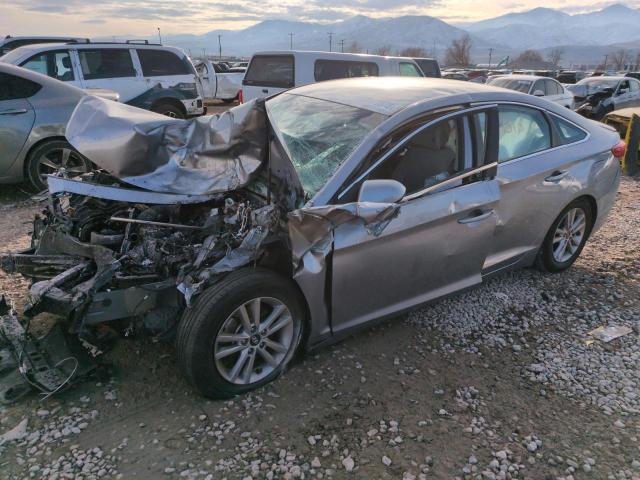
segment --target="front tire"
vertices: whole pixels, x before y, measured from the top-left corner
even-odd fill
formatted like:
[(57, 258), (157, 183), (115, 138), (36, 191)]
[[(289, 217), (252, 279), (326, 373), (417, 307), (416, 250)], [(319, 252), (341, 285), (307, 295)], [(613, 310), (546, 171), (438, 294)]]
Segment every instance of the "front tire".
[(204, 396), (215, 398), (229, 398), (258, 388), (274, 380), (285, 370), (301, 343), (305, 312), (297, 290), (291, 281), (269, 270), (257, 269), (244, 269), (232, 273), (219, 283), (214, 285), (200, 295), (193, 306), (186, 311), (178, 327), (176, 342), (178, 361), (181, 370), (190, 383)]
[(550, 228), (540, 249), (536, 262), (536, 267), (543, 271), (555, 273), (565, 270), (573, 264), (580, 254), (590, 234), (593, 223), (593, 214), (591, 206), (586, 199), (578, 199), (567, 206), (559, 215)]
[(152, 111), (171, 118), (182, 119), (186, 118), (181, 109), (178, 106), (168, 102), (162, 102), (155, 105), (151, 108)]

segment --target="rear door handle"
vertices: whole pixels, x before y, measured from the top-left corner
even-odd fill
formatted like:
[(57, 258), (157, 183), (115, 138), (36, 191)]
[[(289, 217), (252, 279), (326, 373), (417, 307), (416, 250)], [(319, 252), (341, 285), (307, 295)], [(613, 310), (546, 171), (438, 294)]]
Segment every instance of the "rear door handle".
[(24, 114), (28, 112), (28, 110), (26, 109), (7, 109), (9, 110), (4, 110), (0, 111), (0, 115), (13, 115)]
[(479, 222), (488, 218), (494, 213), (494, 210), (488, 210), (486, 211), (474, 211), (471, 215), (464, 218), (458, 220), (458, 223), (463, 224), (468, 224), (472, 223)]
[(554, 171), (551, 175), (545, 178), (545, 182), (557, 183), (567, 176), (569, 172), (567, 171)]

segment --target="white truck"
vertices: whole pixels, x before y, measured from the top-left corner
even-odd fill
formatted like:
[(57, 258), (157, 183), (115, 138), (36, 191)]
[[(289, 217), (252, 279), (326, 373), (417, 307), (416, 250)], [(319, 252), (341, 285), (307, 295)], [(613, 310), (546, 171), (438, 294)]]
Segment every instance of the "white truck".
[(228, 103), (232, 102), (237, 99), (239, 91), (242, 89), (242, 83), (245, 73), (243, 72), (226, 72), (217, 64), (209, 60), (196, 62), (195, 67), (202, 84), (204, 93), (205, 101), (210, 101), (218, 99)]

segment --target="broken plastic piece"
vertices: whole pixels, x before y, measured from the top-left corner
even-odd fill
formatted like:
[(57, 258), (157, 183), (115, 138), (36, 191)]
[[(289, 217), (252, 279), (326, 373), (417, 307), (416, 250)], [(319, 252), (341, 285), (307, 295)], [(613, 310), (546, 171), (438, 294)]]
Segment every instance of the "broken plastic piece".
[(617, 338), (621, 337), (630, 333), (633, 331), (630, 327), (624, 326), (601, 326), (589, 332), (588, 334), (596, 339), (601, 341), (607, 343)]

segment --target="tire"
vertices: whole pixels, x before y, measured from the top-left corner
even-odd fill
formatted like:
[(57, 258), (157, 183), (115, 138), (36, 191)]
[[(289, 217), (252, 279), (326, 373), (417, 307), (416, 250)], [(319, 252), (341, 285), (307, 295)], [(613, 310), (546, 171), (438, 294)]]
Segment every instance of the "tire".
[(171, 118), (184, 119), (185, 116), (181, 109), (176, 105), (168, 102), (161, 102), (154, 105), (151, 109), (151, 111), (167, 116)]
[[(586, 199), (578, 199), (563, 209), (550, 228), (538, 253), (536, 261), (536, 268), (545, 272), (556, 273), (567, 269), (573, 264), (580, 254), (591, 232), (594, 222), (592, 207)], [(583, 217), (584, 227), (579, 236), (567, 232), (565, 227), (568, 221), (571, 221), (570, 212), (573, 212), (573, 227), (572, 231), (579, 232), (581, 228), (576, 228), (580, 223), (579, 219)], [(561, 244), (563, 240), (566, 247), (562, 252)], [(566, 234), (562, 234), (558, 227), (565, 230)], [(566, 240), (570, 238), (570, 243)]]
[(237, 95), (236, 97), (228, 99), (222, 99), (223, 103), (227, 104), (231, 104), (235, 102), (237, 99)]
[[(176, 341), (178, 364), (188, 381), (204, 396), (214, 398), (230, 398), (260, 387), (272, 381), (280, 375), (294, 356), (303, 338), (305, 312), (298, 291), (291, 281), (271, 271), (262, 269), (244, 269), (232, 273), (197, 297), (194, 305), (185, 312), (178, 326)], [(260, 339), (260, 331), (247, 335), (243, 327), (241, 307), (255, 299), (261, 299), (260, 317), (262, 326), (266, 324), (272, 312), (276, 318), (270, 326), (275, 331)], [(246, 311), (247, 321), (252, 323), (253, 312), (251, 303)], [(268, 344), (274, 342), (281, 348), (278, 352)], [(263, 351), (271, 356), (272, 364), (268, 363)], [(283, 305), (285, 310), (276, 311), (277, 305)], [(234, 353), (228, 354), (229, 349), (235, 349)], [(245, 355), (245, 363), (240, 361)]]
[(42, 143), (32, 150), (28, 156), (25, 170), (27, 179), (33, 189), (39, 192), (47, 189), (46, 174), (54, 174), (64, 167), (70, 177), (85, 173), (91, 170), (91, 162), (83, 156), (70, 144), (65, 140), (50, 140)]

